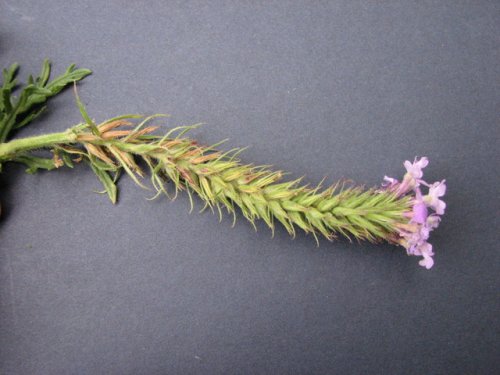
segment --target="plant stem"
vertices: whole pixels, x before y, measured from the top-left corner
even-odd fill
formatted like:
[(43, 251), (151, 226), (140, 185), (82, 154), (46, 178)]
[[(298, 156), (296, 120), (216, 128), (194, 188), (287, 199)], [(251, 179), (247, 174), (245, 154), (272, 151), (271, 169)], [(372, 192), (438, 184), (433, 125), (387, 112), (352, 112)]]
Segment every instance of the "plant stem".
[(64, 132), (53, 133), (17, 139), (4, 143), (0, 143), (0, 162), (11, 161), (21, 154), (31, 151), (47, 147), (52, 147), (58, 144), (69, 144), (75, 142), (77, 136), (73, 130), (74, 129), (69, 129)]

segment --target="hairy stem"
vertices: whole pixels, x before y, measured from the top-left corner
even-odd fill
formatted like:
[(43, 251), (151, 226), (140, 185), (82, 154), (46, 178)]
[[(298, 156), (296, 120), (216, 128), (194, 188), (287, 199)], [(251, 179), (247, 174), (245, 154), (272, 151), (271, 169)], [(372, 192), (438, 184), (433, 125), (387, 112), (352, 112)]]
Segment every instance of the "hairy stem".
[(53, 133), (37, 136), (17, 139), (4, 143), (0, 143), (0, 162), (11, 161), (15, 161), (19, 155), (35, 150), (45, 148), (51, 148), (58, 144), (70, 144), (76, 141), (76, 133), (71, 130), (64, 131), (66, 132)]

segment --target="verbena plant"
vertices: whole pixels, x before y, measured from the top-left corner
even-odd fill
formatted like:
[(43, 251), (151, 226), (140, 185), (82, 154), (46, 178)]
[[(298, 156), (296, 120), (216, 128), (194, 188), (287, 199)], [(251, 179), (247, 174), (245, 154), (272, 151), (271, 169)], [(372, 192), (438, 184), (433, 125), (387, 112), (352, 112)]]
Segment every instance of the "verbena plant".
[[(283, 181), (283, 172), (273, 170), (266, 166), (257, 166), (242, 163), (238, 158), (241, 148), (224, 152), (217, 149), (220, 144), (205, 146), (187, 137), (186, 133), (197, 125), (173, 128), (164, 135), (155, 134), (157, 127), (149, 125), (151, 119), (165, 115), (142, 116), (138, 115), (124, 115), (96, 123), (90, 118), (76, 92), (76, 82), (92, 73), (87, 69), (76, 69), (73, 64), (61, 75), (50, 81), (50, 63), (46, 60), (38, 77), (29, 77), (26, 85), (19, 87), (16, 77), (18, 65), (14, 64), (3, 71), (3, 81), (0, 91), (0, 165), (7, 162), (25, 163), (28, 173), (64, 167), (73, 168), (75, 164), (86, 164), (91, 168), (102, 183), (112, 203), (117, 201), (117, 179), (123, 171), (139, 186), (144, 187), (144, 178), (148, 173), (151, 185), (158, 193), (173, 197), (180, 191), (187, 192), (193, 208), (193, 195), (199, 196), (207, 208), (218, 211), (221, 216), (224, 209), (236, 218), (238, 210), (252, 225), (258, 219), (262, 219), (273, 232), (278, 222), (294, 237), (298, 228), (316, 237), (320, 234), (329, 240), (342, 236), (353, 239), (375, 242), (385, 241), (404, 246), (409, 255), (422, 256), (421, 265), (431, 269), (433, 262), (433, 247), (427, 242), (430, 232), (438, 226), (446, 204), (440, 199), (446, 191), (445, 180), (429, 184), (424, 181), (422, 169), (429, 163), (426, 157), (405, 162), (406, 173), (401, 182), (385, 176), (381, 187), (368, 189), (338, 183), (329, 187), (302, 185), (301, 180)], [(75, 97), (84, 122), (61, 132), (16, 139), (11, 139), (16, 130), (28, 125), (44, 111), (46, 102), (65, 87), (75, 83)], [(40, 150), (46, 150), (46, 156), (40, 156)], [(169, 189), (166, 184), (167, 180), (173, 184)], [(423, 195), (423, 186), (429, 190)]]

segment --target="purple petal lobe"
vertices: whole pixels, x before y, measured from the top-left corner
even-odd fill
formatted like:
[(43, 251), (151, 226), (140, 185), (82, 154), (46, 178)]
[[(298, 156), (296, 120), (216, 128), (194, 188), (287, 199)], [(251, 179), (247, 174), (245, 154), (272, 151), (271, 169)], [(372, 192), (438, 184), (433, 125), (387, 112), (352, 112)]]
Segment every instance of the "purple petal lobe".
[(424, 224), (426, 221), (428, 216), (428, 212), (427, 207), (424, 202), (417, 202), (413, 207), (413, 216), (412, 221), (419, 224)]

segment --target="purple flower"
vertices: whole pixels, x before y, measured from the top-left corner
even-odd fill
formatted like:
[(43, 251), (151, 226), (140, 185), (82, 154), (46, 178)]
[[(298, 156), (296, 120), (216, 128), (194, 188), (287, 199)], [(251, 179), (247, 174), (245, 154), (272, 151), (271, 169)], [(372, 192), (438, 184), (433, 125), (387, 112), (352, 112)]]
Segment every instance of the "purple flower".
[(413, 206), (413, 213), (412, 222), (414, 222), (419, 224), (423, 224), (427, 221), (428, 213), (427, 206), (422, 199), (422, 196), (419, 188), (415, 188), (416, 194), (416, 198), (415, 203)]
[(409, 175), (416, 180), (420, 179), (423, 177), (423, 173), (422, 169), (426, 167), (428, 164), (428, 159), (427, 157), (423, 157), (419, 160), (415, 157), (413, 164), (409, 161), (404, 161), (404, 165)]
[(397, 190), (397, 195), (400, 196), (405, 194), (418, 187), (422, 181), (423, 173), (422, 169), (428, 165), (428, 160), (425, 156), (419, 159), (415, 158), (413, 163), (407, 160), (403, 163), (408, 173), (405, 174), (402, 182), (399, 186)]
[(445, 195), (446, 191), (446, 187), (445, 180), (440, 181), (442, 182), (436, 182), (429, 186), (429, 193), (424, 198), (425, 203), (435, 211), (439, 215), (443, 215), (446, 207), (446, 203), (438, 198)]
[[(385, 191), (390, 191), (395, 192), (397, 196), (412, 196), (412, 206), (410, 211), (402, 215), (410, 221), (398, 225), (399, 237), (395, 240), (405, 248), (408, 255), (421, 256), (420, 265), (428, 269), (432, 267), (434, 263), (433, 256), (434, 254), (432, 245), (427, 242), (431, 232), (438, 227), (441, 219), (439, 215), (443, 215), (446, 207), (445, 202), (440, 199), (446, 192), (446, 187), (445, 180), (430, 185), (423, 180), (423, 170), (429, 163), (428, 158), (424, 157), (419, 159), (415, 158), (413, 163), (405, 160), (404, 164), (406, 171), (402, 182), (390, 177), (384, 176), (384, 182), (382, 185)], [(423, 196), (419, 185), (425, 186), (429, 188), (428, 194)], [(429, 215), (428, 208), (430, 208), (435, 212)]]
[(419, 266), (420, 265), (428, 269), (432, 268), (434, 261), (432, 257), (434, 254), (432, 249), (432, 245), (426, 242), (425, 242), (419, 246), (418, 250), (420, 254), (423, 258), (423, 259), (419, 261)]

